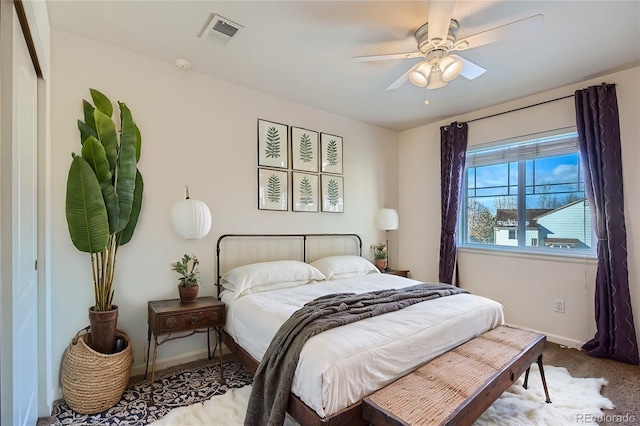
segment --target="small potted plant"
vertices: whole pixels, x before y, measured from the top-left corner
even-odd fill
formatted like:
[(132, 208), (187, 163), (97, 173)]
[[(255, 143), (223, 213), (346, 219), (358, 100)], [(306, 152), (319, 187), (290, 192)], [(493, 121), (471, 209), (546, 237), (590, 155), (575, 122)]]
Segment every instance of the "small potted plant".
[(180, 274), (178, 287), (181, 301), (184, 303), (196, 302), (199, 289), (199, 283), (200, 279), (197, 267), (199, 265), (199, 261), (195, 255), (184, 254), (180, 261), (171, 263), (172, 269)]
[(374, 262), (376, 267), (381, 271), (387, 269), (387, 247), (386, 243), (382, 242), (371, 246), (374, 254)]

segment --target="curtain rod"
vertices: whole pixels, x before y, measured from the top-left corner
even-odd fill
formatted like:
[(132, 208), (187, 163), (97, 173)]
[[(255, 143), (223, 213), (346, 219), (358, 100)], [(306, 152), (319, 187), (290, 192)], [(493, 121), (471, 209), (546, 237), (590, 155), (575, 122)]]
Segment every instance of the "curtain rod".
[(541, 105), (557, 101), (573, 97), (575, 96), (572, 94), (570, 95), (564, 96), (530, 105), (514, 109), (481, 117), (466, 121), (466, 123), (469, 123), (497, 116), (525, 109)]

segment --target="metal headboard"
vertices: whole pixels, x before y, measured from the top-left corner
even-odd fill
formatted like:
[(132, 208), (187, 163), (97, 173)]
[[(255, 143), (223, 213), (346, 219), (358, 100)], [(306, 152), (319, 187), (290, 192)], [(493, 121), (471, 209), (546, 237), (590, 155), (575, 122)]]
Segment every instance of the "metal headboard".
[(314, 233), (312, 234), (222, 234), (217, 241), (216, 248), (216, 263), (217, 281), (216, 279), (217, 295), (218, 299), (220, 299), (221, 287), (221, 276), (222, 276), (220, 268), (221, 250), (221, 244), (224, 239), (260, 238), (271, 239), (294, 239), (298, 238), (302, 240), (302, 248), (303, 250), (302, 261), (307, 262), (307, 243), (309, 238), (333, 237), (338, 238), (352, 238), (357, 243), (358, 255), (362, 257), (362, 239), (358, 234), (352, 233)]

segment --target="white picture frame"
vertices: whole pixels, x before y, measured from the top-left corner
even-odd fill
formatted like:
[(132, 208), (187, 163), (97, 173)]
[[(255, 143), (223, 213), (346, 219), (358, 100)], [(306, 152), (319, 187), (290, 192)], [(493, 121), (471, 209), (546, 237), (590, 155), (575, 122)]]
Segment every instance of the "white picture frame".
[(288, 211), (288, 171), (286, 171), (262, 168), (258, 168), (258, 210), (265, 210)]
[(318, 155), (319, 147), (319, 136), (318, 132), (293, 126), (291, 128), (291, 141), (292, 169), (294, 170), (312, 172), (318, 173), (319, 161)]
[(324, 173), (343, 174), (343, 139), (342, 137), (325, 133), (321, 133), (321, 172)]
[(317, 174), (313, 174), (297, 172), (293, 171), (292, 174), (292, 183), (291, 187), (292, 193), (292, 211), (301, 212), (318, 212), (319, 189), (318, 182), (319, 178)]
[(288, 157), (288, 125), (282, 124), (260, 119), (258, 119), (258, 167), (262, 166), (287, 169), (289, 164)]
[(321, 180), (322, 211), (323, 212), (340, 213), (344, 213), (344, 181), (342, 176), (321, 174)]

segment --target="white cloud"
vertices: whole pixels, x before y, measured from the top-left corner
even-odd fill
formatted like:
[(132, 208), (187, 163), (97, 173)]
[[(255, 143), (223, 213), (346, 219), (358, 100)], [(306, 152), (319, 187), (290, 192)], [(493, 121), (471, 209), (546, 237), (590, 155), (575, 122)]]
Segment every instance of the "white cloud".
[(560, 164), (551, 171), (551, 175), (553, 176), (555, 181), (573, 182), (578, 179), (578, 166), (576, 165), (564, 164)]

